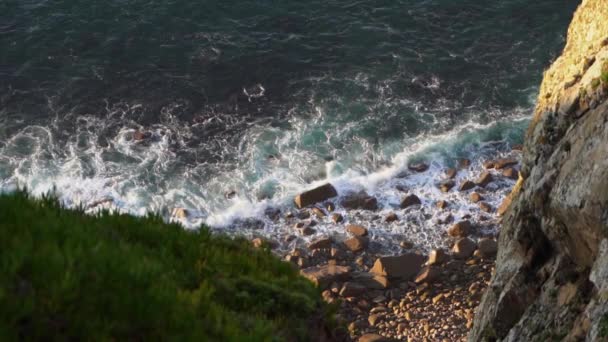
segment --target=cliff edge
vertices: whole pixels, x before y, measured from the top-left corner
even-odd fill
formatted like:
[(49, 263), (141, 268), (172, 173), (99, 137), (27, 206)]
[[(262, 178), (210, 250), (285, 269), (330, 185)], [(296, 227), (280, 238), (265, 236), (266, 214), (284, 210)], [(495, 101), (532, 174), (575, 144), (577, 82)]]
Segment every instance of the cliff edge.
[(500, 235), (496, 271), (477, 311), (473, 328), (469, 336), (469, 341), (608, 341), (608, 0), (583, 0), (576, 12), (568, 31), (567, 42), (563, 53), (544, 74), (536, 109), (526, 137), (520, 181), (511, 195)]

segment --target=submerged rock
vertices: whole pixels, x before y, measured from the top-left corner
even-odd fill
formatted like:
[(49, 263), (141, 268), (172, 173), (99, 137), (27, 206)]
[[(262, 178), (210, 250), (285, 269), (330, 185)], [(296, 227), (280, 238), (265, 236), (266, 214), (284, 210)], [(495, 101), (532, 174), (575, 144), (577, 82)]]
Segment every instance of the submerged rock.
[(489, 183), (493, 181), (493, 179), (492, 174), (486, 171), (484, 172), (483, 172), (475, 182), (478, 186), (484, 187), (488, 185)]
[(415, 205), (419, 205), (421, 204), (421, 200), (416, 196), (417, 195), (411, 194), (407, 196), (401, 201), (400, 207), (402, 208), (406, 208)]
[(341, 204), (344, 208), (354, 210), (360, 209), (367, 210), (377, 210), (378, 208), (377, 199), (371, 196), (364, 192), (360, 192), (356, 193), (352, 193), (344, 196), (341, 202)]
[(412, 171), (420, 173), (423, 172), (427, 171), (429, 169), (429, 165), (426, 163), (422, 162), (420, 163), (415, 163), (408, 165), (408, 169)]

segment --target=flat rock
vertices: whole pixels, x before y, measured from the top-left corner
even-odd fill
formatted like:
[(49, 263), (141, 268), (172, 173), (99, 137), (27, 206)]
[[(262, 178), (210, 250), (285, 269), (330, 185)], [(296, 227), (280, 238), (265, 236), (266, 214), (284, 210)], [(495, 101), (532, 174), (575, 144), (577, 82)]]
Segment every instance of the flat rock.
[(330, 249), (332, 245), (333, 241), (331, 238), (322, 238), (314, 241), (309, 244), (308, 247), (310, 250), (323, 249)]
[(461, 221), (455, 224), (448, 229), (448, 235), (452, 237), (465, 237), (472, 233), (471, 232), (473, 228), (470, 222), (471, 221), (466, 220), (465, 221)]
[(321, 202), (338, 195), (336, 190), (331, 184), (327, 183), (326, 184), (310, 190), (304, 192), (296, 196), (294, 200), (295, 203), (298, 208), (303, 208), (316, 203)]
[(421, 204), (421, 200), (416, 196), (417, 195), (411, 194), (407, 196), (401, 201), (400, 207), (402, 208), (406, 208), (415, 205), (419, 205)]
[(471, 189), (475, 187), (475, 183), (469, 180), (466, 180), (461, 183), (459, 187), (459, 191), (466, 191)]
[(465, 259), (469, 257), (473, 254), (476, 249), (476, 246), (475, 242), (468, 238), (460, 238), (454, 245), (453, 250), (454, 257), (458, 259)]
[(377, 275), (384, 276), (390, 279), (393, 278), (397, 278), (407, 280), (412, 279), (420, 270), (426, 258), (419, 254), (411, 253), (407, 253), (400, 256), (393, 256), (381, 257), (376, 260), (370, 272)]
[(336, 281), (344, 281), (348, 280), (351, 269), (347, 266), (329, 265), (324, 265), (322, 266), (316, 266), (303, 269), (300, 271), (301, 275), (312, 281), (316, 285), (320, 288), (323, 289), (327, 288), (329, 285)]
[(361, 236), (356, 236), (346, 240), (343, 242), (346, 248), (351, 251), (356, 253), (362, 251), (367, 248), (368, 244), (369, 244), (369, 240), (367, 237)]
[(350, 233), (355, 236), (360, 236), (358, 237), (367, 236), (368, 234), (368, 230), (364, 227), (360, 225), (350, 224), (346, 226), (346, 231)]

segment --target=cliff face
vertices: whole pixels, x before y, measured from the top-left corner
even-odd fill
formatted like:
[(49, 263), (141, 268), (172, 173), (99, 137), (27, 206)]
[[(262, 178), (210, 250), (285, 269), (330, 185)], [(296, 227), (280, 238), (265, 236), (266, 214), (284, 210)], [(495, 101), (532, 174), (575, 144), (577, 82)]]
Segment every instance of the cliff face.
[(559, 340), (572, 341), (585, 340), (589, 341), (608, 340), (608, 0), (584, 0), (576, 12), (568, 32), (567, 43), (562, 55), (545, 73), (535, 114), (526, 137), (523, 166), (518, 184), (512, 195), (512, 201), (504, 217), (495, 274), (477, 312), (473, 328), (469, 336), (470, 341), (546, 341)]

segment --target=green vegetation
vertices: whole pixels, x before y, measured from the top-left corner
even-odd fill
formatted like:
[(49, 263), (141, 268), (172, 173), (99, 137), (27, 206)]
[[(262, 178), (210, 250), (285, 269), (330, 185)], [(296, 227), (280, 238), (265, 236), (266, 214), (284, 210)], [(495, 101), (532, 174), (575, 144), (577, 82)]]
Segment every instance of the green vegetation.
[(248, 241), (213, 235), (206, 229), (187, 231), (175, 224), (165, 224), (159, 216), (140, 218), (103, 212), (96, 216), (84, 215), (82, 210), (65, 210), (53, 198), (33, 199), (22, 192), (0, 197), (0, 340), (159, 340), (250, 341), (310, 340), (312, 331), (312, 318), (320, 319), (326, 310), (315, 287), (301, 276), (288, 264), (277, 259), (267, 250), (254, 250)]
[(608, 61), (605, 61), (602, 67), (600, 78), (602, 82), (605, 86), (608, 86)]
[(599, 330), (599, 336), (603, 338), (608, 337), (608, 313), (604, 314), (600, 321)]

